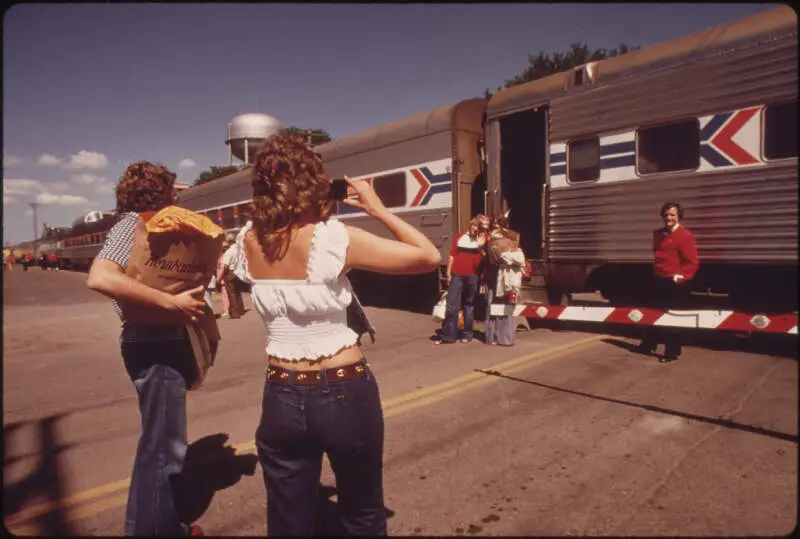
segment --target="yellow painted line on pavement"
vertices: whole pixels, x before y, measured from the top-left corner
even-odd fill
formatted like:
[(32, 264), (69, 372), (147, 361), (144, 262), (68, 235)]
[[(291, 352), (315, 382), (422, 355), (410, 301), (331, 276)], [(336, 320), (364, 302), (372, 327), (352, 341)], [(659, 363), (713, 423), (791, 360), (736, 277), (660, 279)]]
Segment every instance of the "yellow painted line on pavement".
[[(471, 372), (442, 383), (410, 392), (387, 400), (382, 403), (385, 419), (420, 407), (432, 404), (483, 385), (500, 380), (479, 372)], [(56, 502), (48, 502), (27, 508), (11, 515), (5, 521), (11, 532), (24, 529), (18, 526), (24, 522), (50, 512), (55, 509), (68, 507), (129, 487), (130, 477), (122, 480), (92, 488), (66, 497)], [(534, 352), (485, 368), (484, 370), (504, 371), (506, 373), (514, 372), (555, 359), (600, 340), (605, 336), (599, 335), (575, 341)], [(128, 501), (126, 494), (88, 504), (70, 511), (66, 521), (78, 520), (124, 504)], [(251, 440), (232, 446), (236, 453), (246, 453), (255, 450), (255, 441)]]

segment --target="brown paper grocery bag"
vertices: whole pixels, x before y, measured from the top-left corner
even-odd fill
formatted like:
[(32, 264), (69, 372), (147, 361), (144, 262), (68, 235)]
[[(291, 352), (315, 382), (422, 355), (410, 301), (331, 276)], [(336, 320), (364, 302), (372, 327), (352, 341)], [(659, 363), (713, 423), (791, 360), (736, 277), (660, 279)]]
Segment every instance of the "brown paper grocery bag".
[[(133, 247), (125, 273), (146, 285), (173, 294), (207, 285), (216, 268), (224, 236), (222, 229), (201, 221), (206, 218), (195, 214), (190, 217), (207, 226), (206, 231), (186, 231), (185, 227), (162, 227), (163, 231), (148, 231), (148, 223), (155, 218), (164, 223), (161, 217), (179, 214), (185, 217), (189, 211), (182, 208), (169, 207), (155, 214), (151, 212), (141, 214), (136, 226)], [(206, 307), (204, 314), (195, 322), (187, 324), (187, 330), (194, 354), (196, 366), (196, 378), (189, 389), (199, 388), (214, 360), (221, 337), (214, 314), (210, 307)], [(174, 319), (167, 313), (160, 309), (130, 303), (120, 305), (125, 322), (145, 324), (175, 324)]]

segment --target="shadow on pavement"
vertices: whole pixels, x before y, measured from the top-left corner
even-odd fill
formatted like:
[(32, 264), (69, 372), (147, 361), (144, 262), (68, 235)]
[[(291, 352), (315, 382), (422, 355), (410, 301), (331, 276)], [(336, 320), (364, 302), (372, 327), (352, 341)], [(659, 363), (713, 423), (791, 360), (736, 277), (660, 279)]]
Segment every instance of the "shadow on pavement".
[(755, 426), (738, 423), (723, 416), (719, 418), (712, 418), (646, 404), (635, 403), (563, 388), (525, 379), (503, 374), (497, 371), (489, 370), (475, 369), (477, 372), (510, 380), (520, 382), (555, 391), (627, 406), (645, 410), (674, 416), (756, 434), (790, 442), (797, 444), (799, 440), (798, 436)]
[[(337, 493), (336, 487), (325, 485), (319, 484), (315, 522), (314, 536), (341, 537), (346, 535), (340, 523), (337, 502), (332, 499)], [(385, 507), (387, 519), (394, 516), (395, 512)]]
[(15, 524), (14, 515), (30, 501), (36, 501), (36, 505), (43, 504), (52, 504), (52, 509), (45, 512), (36, 521), (39, 536), (65, 536), (76, 535), (69, 521), (67, 511), (61, 504), (66, 492), (61, 466), (61, 454), (69, 446), (60, 444), (56, 425), (65, 415), (57, 414), (34, 422), (23, 422), (4, 425), (3, 433), (4, 449), (4, 468), (21, 459), (8, 456), (11, 435), (26, 426), (32, 426), (38, 430), (37, 440), (39, 445), (39, 449), (27, 452), (32, 455), (36, 455), (39, 461), (35, 469), (24, 478), (12, 484), (4, 484), (3, 509), (6, 524)]
[(253, 454), (237, 455), (234, 448), (226, 444), (229, 437), (224, 432), (204, 437), (190, 444), (187, 451), (183, 472), (178, 476), (172, 477), (177, 509), (182, 521), (186, 523), (195, 522), (206, 512), (216, 492), (230, 487), (239, 482), (243, 475), (253, 476), (258, 458)]

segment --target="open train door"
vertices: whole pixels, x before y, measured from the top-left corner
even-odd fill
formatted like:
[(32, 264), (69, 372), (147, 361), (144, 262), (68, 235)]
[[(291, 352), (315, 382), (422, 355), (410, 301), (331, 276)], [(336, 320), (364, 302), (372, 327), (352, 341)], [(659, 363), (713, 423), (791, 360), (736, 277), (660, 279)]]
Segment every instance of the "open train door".
[[(542, 261), (545, 254), (545, 224), (546, 190), (548, 174), (548, 105), (541, 105), (491, 119), (487, 127), (488, 191), (488, 206), (491, 214), (508, 213), (510, 227), (520, 233), (522, 248), (528, 260)], [(528, 301), (547, 301), (544, 276), (536, 274), (536, 268), (543, 268), (546, 264), (534, 264), (534, 276), (524, 295)]]

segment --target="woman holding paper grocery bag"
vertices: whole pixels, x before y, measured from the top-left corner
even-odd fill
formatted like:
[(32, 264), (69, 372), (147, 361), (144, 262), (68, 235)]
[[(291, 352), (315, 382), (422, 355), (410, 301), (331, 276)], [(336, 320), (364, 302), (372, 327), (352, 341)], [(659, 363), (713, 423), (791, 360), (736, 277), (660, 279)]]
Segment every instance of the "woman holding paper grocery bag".
[(377, 382), (358, 345), (358, 335), (347, 326), (346, 311), (353, 294), (346, 273), (353, 268), (389, 274), (417, 274), (435, 271), (441, 262), (438, 250), (421, 232), (388, 211), (369, 183), (347, 179), (352, 196), (343, 201), (380, 220), (398, 240), (388, 240), (330, 218), (334, 207), (329, 178), (324, 174), (321, 159), (301, 137), (278, 133), (266, 140), (255, 157), (251, 217), (253, 227), (240, 237), (244, 254), (237, 272), (251, 282), (251, 298), (267, 329), (267, 368), (261, 419), (255, 437), (267, 492), (267, 523), (269, 535), (312, 535), (323, 454), (327, 454), (336, 478), (338, 503), (344, 533), (351, 535), (386, 535), (386, 514), (383, 502), (382, 474), (384, 426)]
[[(87, 283), (90, 288), (111, 297), (115, 309), (122, 319), (121, 350), (126, 369), (138, 392), (142, 429), (136, 453), (129, 491), (124, 530), (125, 535), (151, 536), (202, 535), (199, 527), (184, 525), (178, 516), (169, 479), (182, 471), (187, 444), (186, 390), (196, 377), (193, 351), (187, 332), (186, 324), (205, 315), (207, 309), (202, 299), (204, 285), (176, 294), (172, 294), (147, 285), (130, 275), (130, 269), (137, 264), (139, 244), (133, 248), (141, 225), (141, 215), (165, 210), (173, 204), (175, 174), (162, 166), (143, 161), (129, 165), (116, 188), (117, 208), (120, 219), (110, 231), (104, 245), (91, 267)], [(129, 305), (138, 306), (153, 323), (132, 323), (126, 315)], [(207, 284), (212, 267), (204, 278), (202, 269), (181, 265), (181, 270), (191, 271), (200, 270), (198, 274)], [(177, 264), (163, 259), (158, 262)]]

